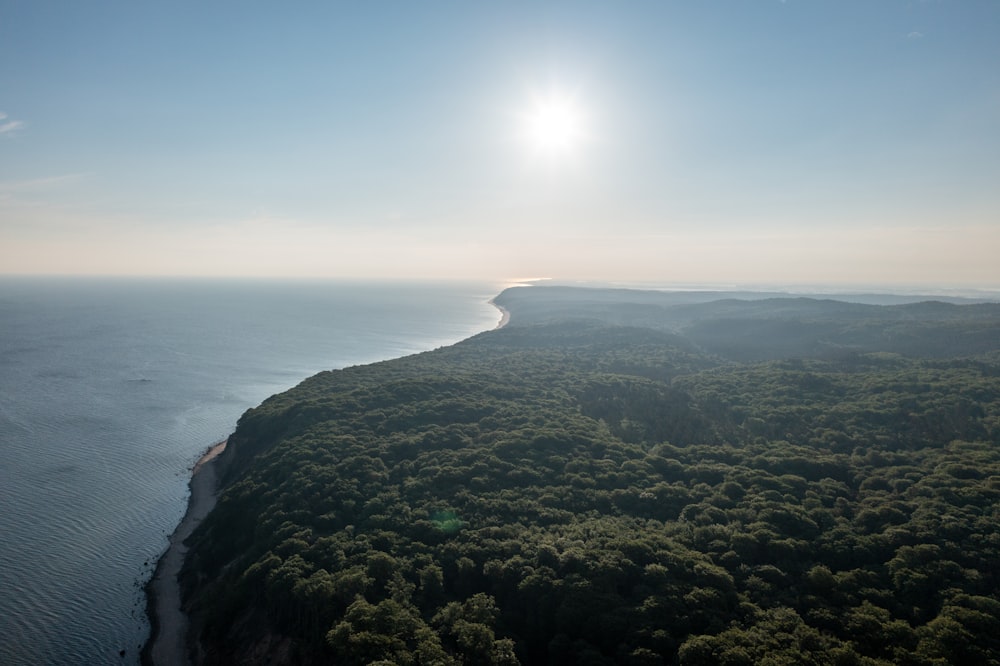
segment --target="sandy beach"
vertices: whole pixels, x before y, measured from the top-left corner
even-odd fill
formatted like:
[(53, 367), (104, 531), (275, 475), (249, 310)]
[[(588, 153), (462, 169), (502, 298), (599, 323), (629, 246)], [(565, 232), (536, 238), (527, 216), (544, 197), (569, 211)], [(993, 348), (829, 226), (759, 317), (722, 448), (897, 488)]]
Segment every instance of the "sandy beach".
[(216, 459), (226, 447), (225, 441), (215, 445), (199, 459), (193, 469), (190, 484), (191, 493), (186, 514), (170, 538), (167, 550), (159, 561), (153, 577), (147, 585), (147, 605), (151, 626), (151, 635), (142, 652), (142, 663), (146, 665), (166, 666), (189, 664), (186, 639), (188, 620), (181, 608), (180, 590), (177, 578), (183, 564), (187, 549), (184, 542), (214, 507), (217, 495)]
[(501, 314), (501, 318), (494, 330), (502, 328), (508, 323), (510, 318), (510, 314), (508, 310), (497, 304), (492, 300), (490, 300), (489, 303), (499, 310)]

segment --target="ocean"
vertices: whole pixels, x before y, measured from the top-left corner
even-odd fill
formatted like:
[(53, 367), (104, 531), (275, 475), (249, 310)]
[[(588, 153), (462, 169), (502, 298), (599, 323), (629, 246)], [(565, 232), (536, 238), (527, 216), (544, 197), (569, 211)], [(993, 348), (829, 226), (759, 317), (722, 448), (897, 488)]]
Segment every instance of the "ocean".
[(488, 302), (504, 285), (487, 283), (441, 283), (0, 277), (0, 664), (135, 664), (149, 631), (142, 588), (186, 507), (190, 469), (204, 449), (226, 437), (244, 410), (322, 370), (385, 360), (447, 345), (496, 326), (501, 316)]

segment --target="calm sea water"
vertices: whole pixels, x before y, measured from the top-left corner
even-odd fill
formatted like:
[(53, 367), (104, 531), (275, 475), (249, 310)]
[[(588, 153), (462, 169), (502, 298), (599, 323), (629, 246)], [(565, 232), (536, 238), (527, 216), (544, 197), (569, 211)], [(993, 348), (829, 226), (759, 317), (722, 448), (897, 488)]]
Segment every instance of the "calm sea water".
[(486, 301), (502, 287), (496, 284), (451, 284), (1, 278), (0, 283), (0, 664), (135, 664), (148, 631), (142, 587), (186, 508), (188, 472), (202, 451), (229, 435), (242, 412), (318, 371), (396, 357), (449, 344), (496, 325), (500, 314)]

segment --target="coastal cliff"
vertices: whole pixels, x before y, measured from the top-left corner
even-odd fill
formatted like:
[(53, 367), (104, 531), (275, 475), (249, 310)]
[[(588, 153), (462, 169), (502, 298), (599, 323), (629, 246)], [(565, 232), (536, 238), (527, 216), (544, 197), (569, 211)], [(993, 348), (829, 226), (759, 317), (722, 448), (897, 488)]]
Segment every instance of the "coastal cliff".
[(496, 301), (511, 313), (510, 325), (433, 352), (317, 375), (245, 413), (219, 461), (222, 490), (217, 506), (193, 533), (180, 578), (195, 664), (430, 663), (753, 663), (765, 655), (797, 663), (997, 663), (1000, 607), (996, 569), (1000, 523), (991, 517), (1000, 496), (1000, 306), (923, 304), (884, 307), (805, 299), (667, 301), (651, 293), (557, 292), (535, 288), (504, 291)]

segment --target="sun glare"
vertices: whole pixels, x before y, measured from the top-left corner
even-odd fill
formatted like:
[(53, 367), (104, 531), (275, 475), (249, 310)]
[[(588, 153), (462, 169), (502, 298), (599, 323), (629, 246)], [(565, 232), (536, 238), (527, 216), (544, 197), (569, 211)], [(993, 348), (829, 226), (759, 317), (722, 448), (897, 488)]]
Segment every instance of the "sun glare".
[(582, 111), (576, 100), (568, 96), (552, 94), (547, 96), (536, 98), (528, 112), (524, 116), (523, 129), (527, 143), (537, 152), (550, 156), (558, 156), (570, 153), (578, 148), (584, 137), (584, 120)]

